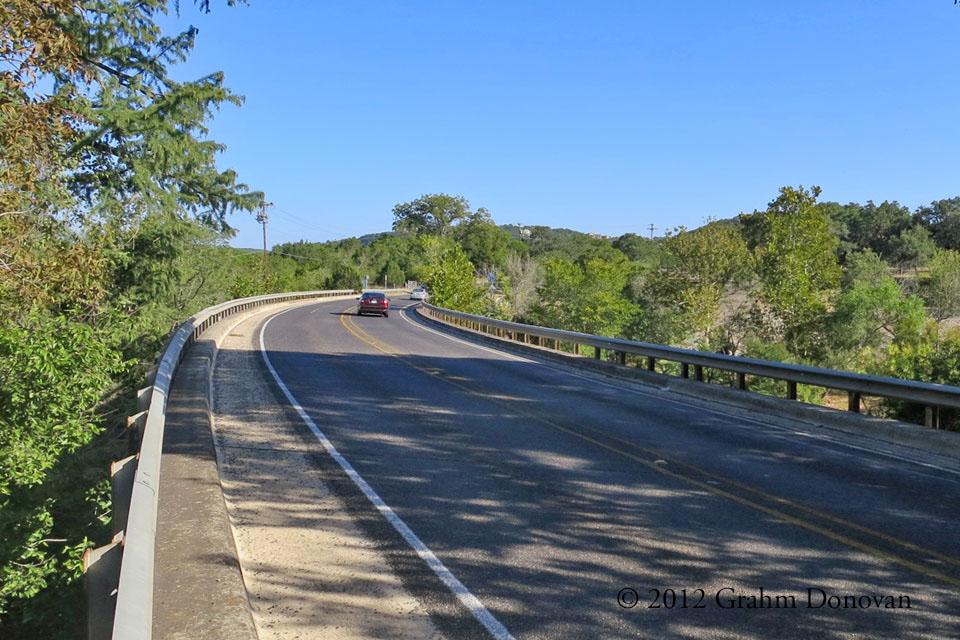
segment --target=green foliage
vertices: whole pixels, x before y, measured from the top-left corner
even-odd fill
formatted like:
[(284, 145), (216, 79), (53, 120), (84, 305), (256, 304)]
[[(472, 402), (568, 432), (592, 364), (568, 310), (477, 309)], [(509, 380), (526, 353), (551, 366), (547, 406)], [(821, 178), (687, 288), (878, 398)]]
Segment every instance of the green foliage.
[(85, 617), (81, 572), (81, 557), (87, 547), (94, 546), (93, 540), (106, 541), (111, 537), (109, 461), (124, 456), (126, 451), (117, 447), (122, 442), (110, 433), (103, 433), (71, 454), (61, 455), (55, 466), (46, 473), (42, 483), (28, 487), (20, 486), (4, 497), (0, 513), (0, 573), (0, 631), (3, 637), (69, 639), (83, 637), (83, 626), (76, 623)]
[(632, 274), (632, 267), (623, 255), (618, 262), (596, 258), (577, 263), (558, 258), (550, 258), (544, 264), (544, 284), (540, 292), (542, 298), (529, 314), (532, 321), (545, 326), (604, 336), (617, 336), (631, 321), (637, 308), (623, 295)]
[(454, 232), (454, 238), (463, 249), (470, 261), (479, 269), (490, 268), (502, 269), (505, 265), (507, 256), (511, 254), (524, 254), (528, 250), (523, 243), (513, 239), (509, 233), (486, 219), (472, 219), (466, 223), (458, 225)]
[(234, 172), (218, 170), (213, 160), (222, 147), (207, 137), (206, 120), (224, 103), (239, 103), (218, 73), (187, 83), (171, 80), (168, 65), (184, 60), (193, 46), (195, 29), (169, 37), (162, 34), (156, 20), (167, 8), (166, 0), (123, 2), (117, 0), (32, 2), (12, 0), (3, 4), (0, 55), (8, 64), (0, 73), (0, 417), (0, 624), (4, 637), (59, 637), (79, 634), (79, 554), (92, 540), (107, 541), (108, 463), (117, 456), (112, 440), (95, 438), (109, 418), (99, 411), (107, 393), (120, 384), (132, 385), (135, 368), (129, 358), (152, 356), (174, 319), (180, 320), (211, 298), (223, 298), (233, 272), (213, 229), (224, 229), (227, 212), (254, 208), (264, 197), (238, 183)]
[(737, 227), (726, 223), (713, 222), (692, 232), (682, 227), (667, 236), (661, 249), (667, 257), (666, 266), (647, 278), (644, 288), (645, 295), (661, 309), (661, 315), (671, 313), (678, 316), (673, 323), (675, 327), (682, 328), (682, 334), (672, 335), (672, 341), (681, 342), (692, 336), (695, 345), (706, 346), (711, 333), (715, 332), (724, 320), (720, 306), (730, 286), (746, 281), (752, 273), (753, 259)]
[(848, 269), (828, 323), (830, 340), (833, 346), (831, 360), (834, 365), (863, 369), (875, 356), (876, 350), (893, 342), (910, 342), (918, 340), (926, 321), (923, 301), (915, 295), (905, 295), (890, 273), (889, 266), (870, 250), (860, 253), (851, 254), (848, 259)]
[(933, 202), (929, 206), (918, 209), (916, 216), (920, 222), (929, 228), (938, 247), (947, 249), (960, 251), (960, 196), (955, 198), (945, 199)]
[(648, 239), (632, 233), (627, 233), (617, 238), (612, 241), (612, 246), (623, 253), (630, 261), (647, 268), (655, 268), (662, 262), (662, 251), (660, 245), (652, 239)]
[(359, 290), (362, 285), (362, 278), (357, 269), (352, 265), (345, 263), (341, 263), (335, 266), (326, 284), (326, 289), (337, 290), (341, 289), (354, 290)]
[[(896, 344), (891, 347), (887, 359), (878, 365), (877, 373), (903, 379), (937, 383), (960, 387), (960, 331), (955, 330), (944, 337), (939, 336), (935, 326), (925, 332), (922, 340), (912, 343)], [(893, 417), (913, 422), (922, 422), (924, 418), (924, 406), (896, 400), (885, 400), (885, 405)], [(941, 409), (940, 419), (942, 428), (960, 430), (960, 411)]]
[(544, 280), (542, 267), (539, 262), (531, 258), (514, 253), (507, 256), (504, 267), (502, 286), (506, 303), (506, 309), (507, 319), (515, 321), (524, 321), (529, 311), (538, 299), (538, 290), (543, 284)]
[(413, 201), (396, 205), (393, 210), (394, 218), (393, 228), (396, 231), (416, 236), (425, 235), (435, 235), (446, 236), (452, 230), (453, 226), (477, 214), (482, 218), (486, 216), (486, 211), (482, 208), (475, 214), (471, 214), (469, 202), (461, 196), (451, 196), (442, 194), (426, 194)]
[(524, 241), (528, 248), (531, 256), (539, 258), (555, 257), (571, 261), (576, 261), (586, 257), (599, 257), (607, 259), (619, 259), (625, 257), (619, 250), (614, 249), (610, 242), (604, 239), (591, 237), (590, 235), (566, 229), (556, 229), (537, 225), (524, 228)]
[(946, 250), (938, 250), (929, 265), (927, 276), (923, 283), (922, 293), (935, 319), (940, 321), (952, 316), (960, 315), (960, 251)]
[(381, 269), (377, 282), (385, 282), (388, 287), (392, 286), (395, 287), (402, 285), (405, 281), (405, 276), (404, 272), (395, 261), (391, 260)]
[[(61, 27), (82, 49), (84, 58), (95, 62), (96, 84), (83, 83), (74, 88), (79, 97), (72, 105), (82, 123), (79, 137), (66, 153), (77, 164), (69, 178), (70, 189), (83, 200), (93, 214), (119, 216), (125, 208), (148, 208), (169, 213), (191, 212), (209, 223), (226, 227), (225, 215), (234, 209), (251, 210), (263, 203), (263, 193), (248, 191), (233, 171), (218, 171), (214, 158), (224, 147), (208, 138), (204, 123), (225, 103), (241, 104), (242, 100), (225, 87), (222, 73), (214, 73), (193, 82), (176, 82), (169, 76), (169, 66), (187, 59), (195, 43), (196, 28), (173, 36), (165, 36), (156, 21), (158, 14), (166, 12), (167, 0), (145, 0), (135, 3), (108, 0), (85, 3), (83, 15), (62, 22)], [(53, 75), (62, 86), (76, 84), (76, 74), (57, 72)]]
[(822, 352), (821, 337), (815, 327), (827, 308), (826, 303), (829, 292), (835, 288), (841, 275), (837, 257), (838, 240), (830, 231), (828, 220), (814, 204), (820, 191), (816, 186), (809, 191), (784, 187), (765, 212), (758, 212), (744, 222), (753, 245), (761, 287), (759, 293), (761, 301), (768, 305), (790, 352), (802, 358), (813, 357)]
[[(62, 492), (43, 491), (43, 487), (58, 486), (64, 480), (54, 472), (63, 461), (88, 443), (102, 428), (93, 410), (116, 376), (125, 366), (116, 350), (104, 342), (102, 333), (90, 326), (61, 315), (51, 317), (39, 309), (32, 309), (21, 324), (0, 324), (0, 528), (4, 533), (0, 547), (0, 616), (9, 611), (12, 601), (33, 596), (50, 583), (65, 579), (56, 575), (72, 557), (62, 543), (77, 536), (77, 530), (55, 540), (51, 533), (58, 525), (53, 507)], [(105, 462), (100, 473), (106, 474)]]
[(72, 452), (90, 440), (98, 429), (92, 410), (111, 382), (111, 375), (119, 373), (124, 367), (118, 355), (91, 326), (71, 320), (62, 315), (50, 317), (35, 309), (31, 312), (23, 326), (5, 324), (0, 327), (0, 496), (8, 494), (15, 485), (31, 486), (41, 482), (45, 474), (63, 452)]
[[(417, 239), (410, 237), (386, 235), (379, 238), (367, 246), (355, 252), (355, 260), (371, 273), (379, 273), (381, 277), (385, 274), (389, 265), (393, 262), (394, 276), (387, 276), (391, 283), (401, 284), (418, 268), (423, 266), (426, 261), (421, 243)], [(397, 275), (401, 276), (396, 280), (392, 279)]]
[(889, 244), (891, 252), (890, 259), (896, 264), (906, 267), (916, 267), (928, 263), (933, 257), (936, 251), (936, 245), (930, 232), (927, 228), (918, 223), (901, 231), (897, 237), (892, 239)]
[(424, 239), (426, 252), (431, 259), (424, 280), (431, 293), (431, 302), (439, 306), (468, 313), (479, 313), (483, 310), (485, 289), (478, 285), (473, 266), (459, 245), (444, 242), (439, 238), (428, 238)]

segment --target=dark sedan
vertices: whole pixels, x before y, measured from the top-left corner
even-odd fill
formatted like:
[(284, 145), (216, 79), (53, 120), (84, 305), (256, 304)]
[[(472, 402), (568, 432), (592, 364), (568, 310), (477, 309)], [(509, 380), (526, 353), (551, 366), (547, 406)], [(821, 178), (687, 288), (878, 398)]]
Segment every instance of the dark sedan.
[(381, 315), (388, 318), (389, 300), (383, 293), (375, 292), (366, 292), (359, 298), (357, 314), (362, 315), (368, 313)]

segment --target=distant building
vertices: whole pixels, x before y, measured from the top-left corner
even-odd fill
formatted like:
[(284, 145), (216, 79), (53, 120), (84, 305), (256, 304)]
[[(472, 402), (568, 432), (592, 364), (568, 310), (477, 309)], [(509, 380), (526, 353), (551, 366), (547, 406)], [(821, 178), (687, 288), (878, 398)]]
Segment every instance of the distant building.
[(601, 234), (591, 233), (587, 233), (588, 236), (593, 238), (609, 240), (613, 238), (613, 236)]

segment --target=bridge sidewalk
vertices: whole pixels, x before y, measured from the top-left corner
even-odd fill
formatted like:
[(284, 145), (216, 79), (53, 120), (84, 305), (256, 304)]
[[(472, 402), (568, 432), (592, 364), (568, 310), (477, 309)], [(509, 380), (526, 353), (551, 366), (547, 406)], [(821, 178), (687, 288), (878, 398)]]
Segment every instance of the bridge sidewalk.
[(177, 372), (168, 402), (161, 472), (155, 565), (153, 638), (165, 640), (255, 640), (257, 635), (237, 558), (236, 550), (221, 489), (211, 433), (208, 393), (209, 370), (215, 348), (212, 340), (204, 339), (191, 346)]

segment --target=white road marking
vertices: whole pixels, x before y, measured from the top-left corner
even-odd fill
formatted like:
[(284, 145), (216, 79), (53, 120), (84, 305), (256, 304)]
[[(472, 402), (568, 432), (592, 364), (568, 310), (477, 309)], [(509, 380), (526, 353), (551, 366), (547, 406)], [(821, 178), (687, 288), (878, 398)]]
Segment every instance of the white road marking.
[[(841, 441), (827, 435), (810, 433), (787, 427), (783, 427), (730, 413), (711, 407), (710, 412), (740, 421), (747, 424), (732, 423), (732, 427), (757, 433), (751, 426), (782, 432), (776, 435), (763, 430), (759, 433), (768, 437), (785, 440), (790, 440), (798, 436), (817, 441), (817, 445), (825, 449), (830, 450), (826, 443), (831, 445), (860, 451), (956, 476), (960, 481), (960, 471), (913, 458)], [(496, 353), (517, 361), (537, 363), (559, 373), (590, 381), (600, 385), (623, 391), (627, 391), (684, 407), (690, 406), (681, 401), (659, 397), (639, 388), (556, 367), (545, 362), (512, 354), (455, 337), (413, 321), (404, 312), (416, 305), (409, 305), (401, 310), (400, 314), (406, 322), (418, 328), (443, 337), (449, 340), (487, 352)], [(945, 478), (928, 474), (920, 474), (940, 480)]]
[(264, 342), (264, 334), (267, 327), (272, 320), (288, 311), (284, 311), (268, 318), (261, 328), (259, 334), (259, 344), (262, 356), (269, 371), (289, 402), (325, 449), (377, 509), (450, 590), (496, 640), (514, 640), (513, 636), (486, 608), (478, 598), (471, 593), (419, 538), (399, 516), (389, 507), (352, 466), (336, 449), (301, 406), (281, 379), (268, 357)]

